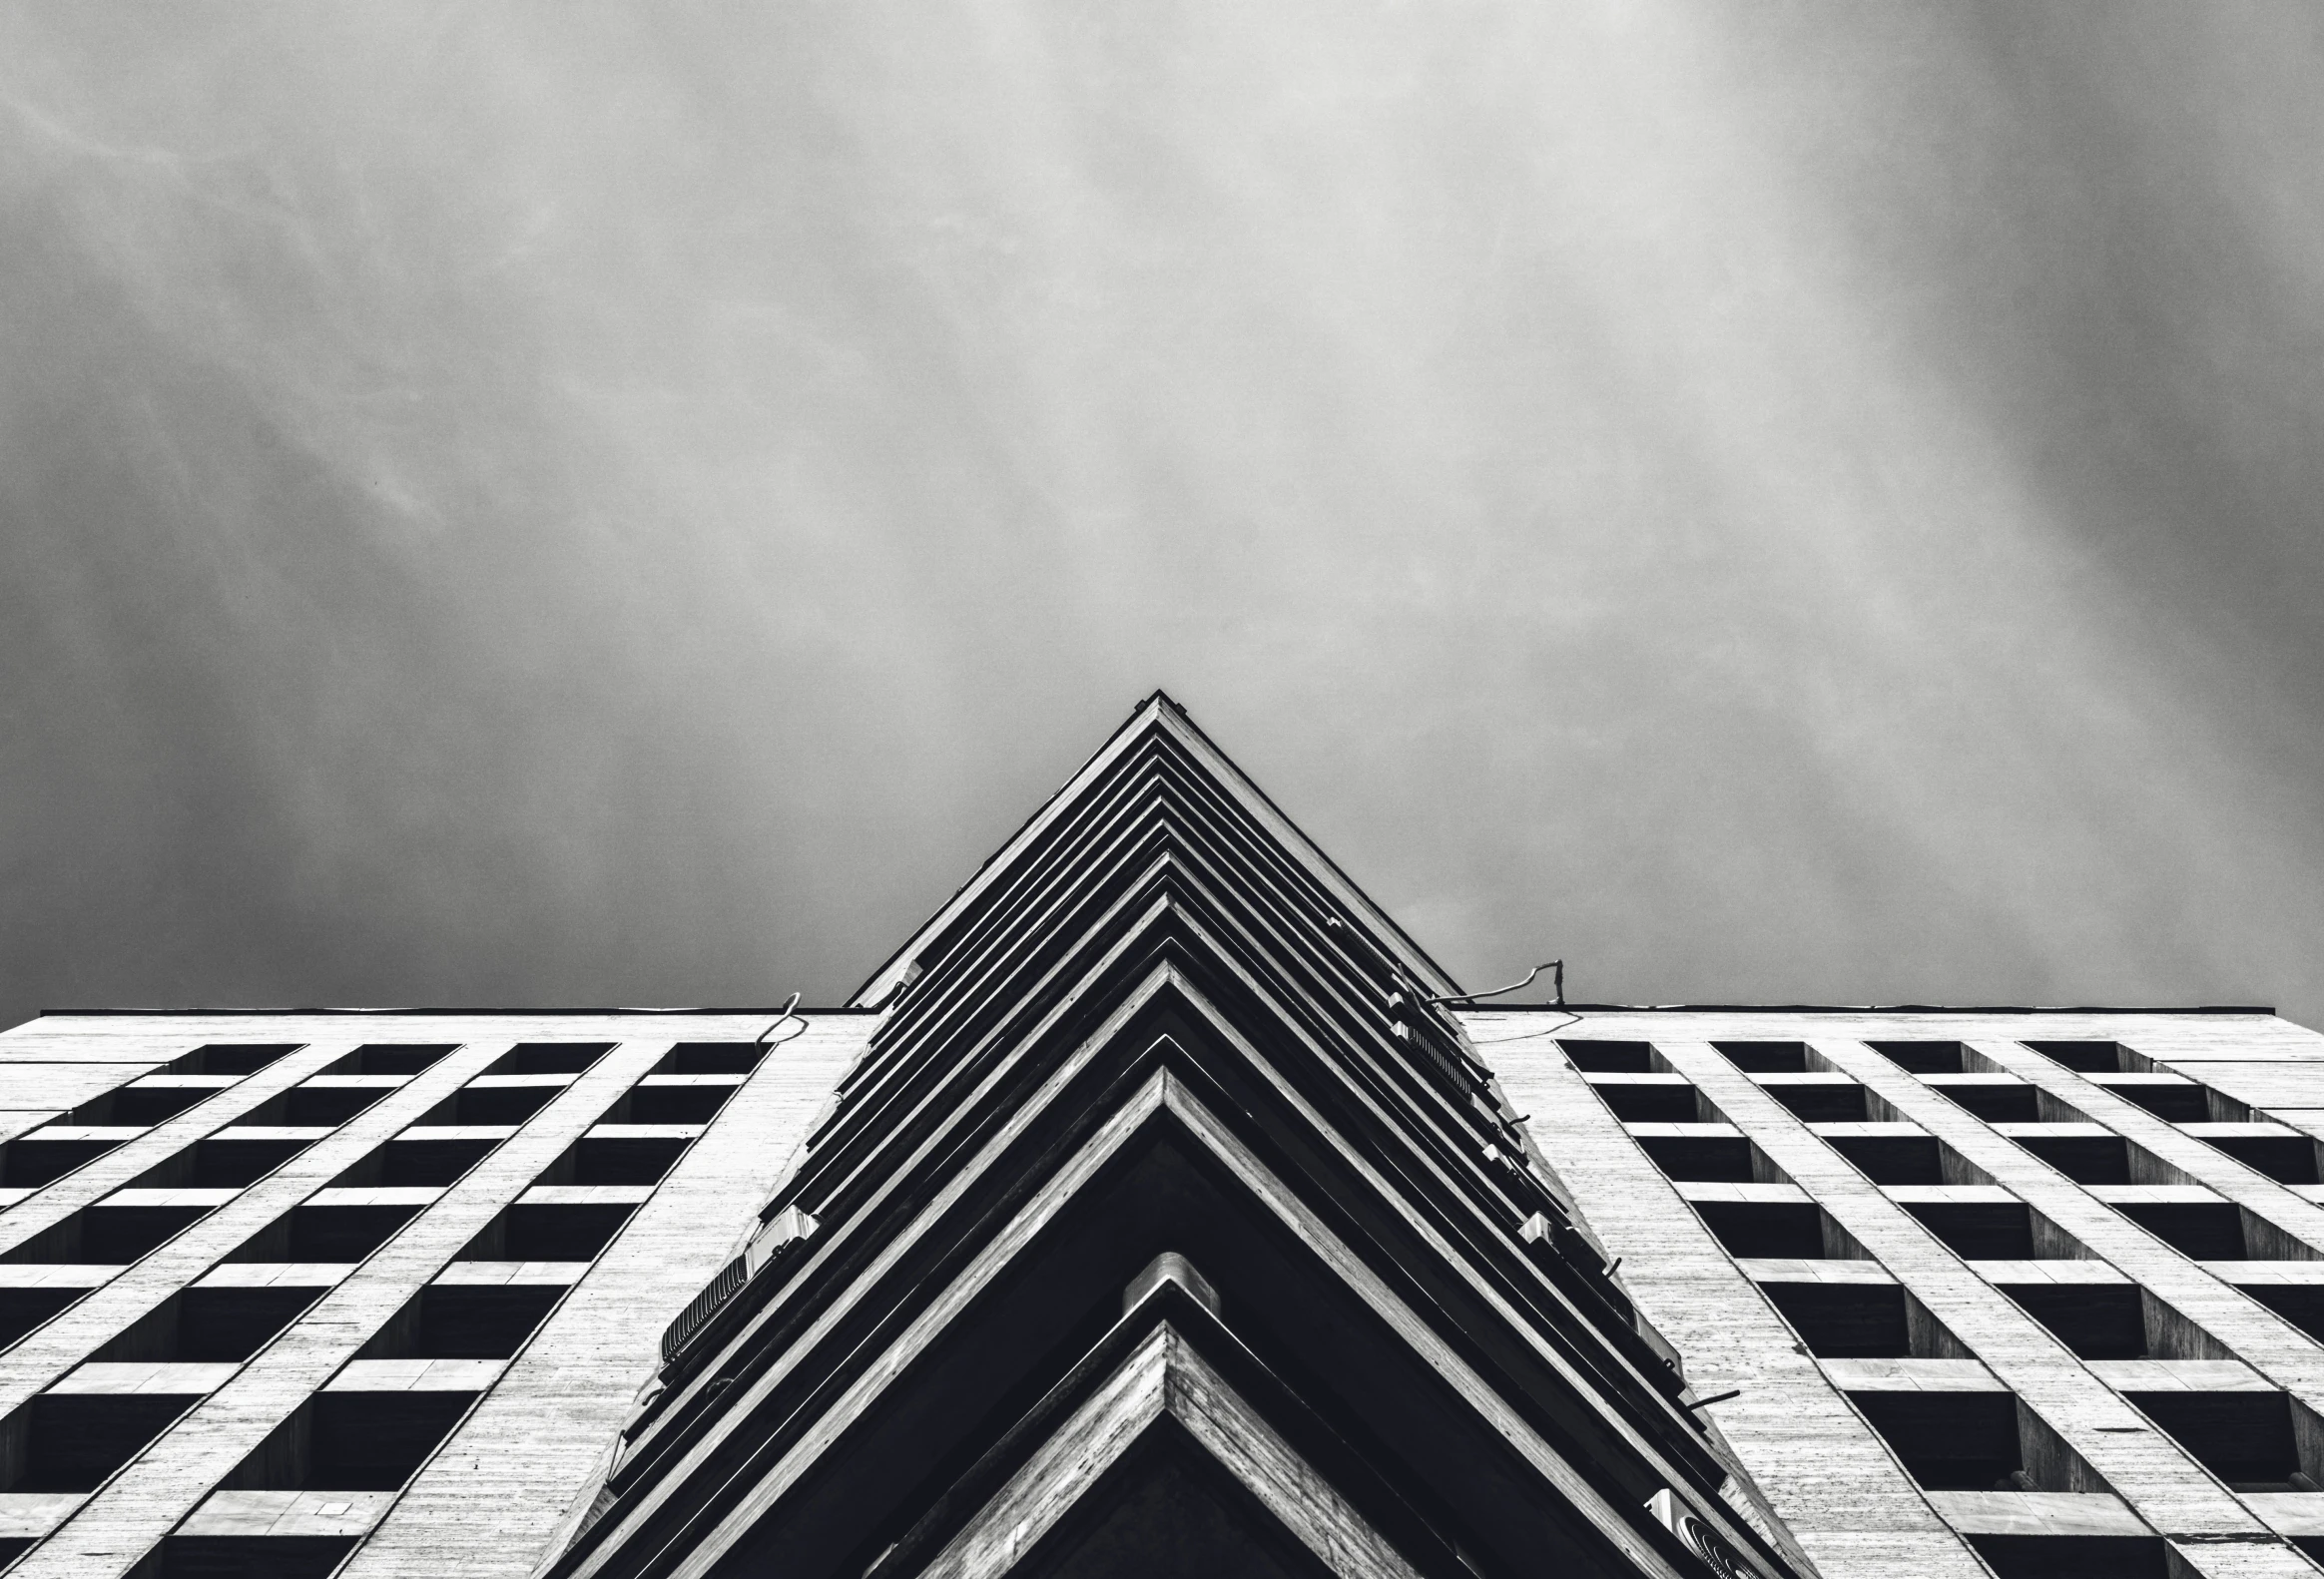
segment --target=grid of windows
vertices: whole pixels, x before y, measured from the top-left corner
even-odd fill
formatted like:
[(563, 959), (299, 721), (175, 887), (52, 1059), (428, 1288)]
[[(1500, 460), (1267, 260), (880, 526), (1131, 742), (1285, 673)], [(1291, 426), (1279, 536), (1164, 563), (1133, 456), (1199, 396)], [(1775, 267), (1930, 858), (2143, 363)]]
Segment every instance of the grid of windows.
[[(209, 1480), (136, 1568), (143, 1579), (179, 1574), (327, 1574), (363, 1539), (763, 1064), (767, 1041), (671, 1041), (643, 1043), (574, 1039), (363, 1043), (214, 1042), (113, 1066), (106, 1089), (53, 1112), (22, 1114), (0, 1157), (0, 1563), (35, 1570), (94, 1495), (135, 1473), (192, 1472)], [(172, 1444), (211, 1413), (243, 1419), (244, 1448)], [(40, 1069), (89, 1070), (63, 1059), (15, 1070), (18, 1103), (40, 1100)]]
[[(2324, 1554), (2324, 1422), (2313, 1405), (2324, 1368), (2324, 1237), (2307, 1208), (2322, 1200), (2316, 1136), (2117, 1040), (1721, 1037), (1714, 1022), (1645, 1040), (1559, 1035), (1562, 1057), (1784, 1323), (1939, 1516), (1999, 1574), (2163, 1573), (2169, 1522), (2151, 1461), (2117, 1486), (2091, 1460), (2130, 1461), (2119, 1445), (2142, 1432), (2175, 1448), (2178, 1478), (2204, 1479), (2250, 1513), (2246, 1533), (2181, 1537)], [(2005, 1377), (2025, 1371), (2026, 1335), (2010, 1315), (2027, 1317), (2122, 1406), (2116, 1414), (2028, 1397)], [(1549, 1143), (1595, 1220), (1586, 1178)], [(2009, 1304), (1963, 1299), (1964, 1273)], [(1868, 1196), (1926, 1233), (1911, 1237)]]

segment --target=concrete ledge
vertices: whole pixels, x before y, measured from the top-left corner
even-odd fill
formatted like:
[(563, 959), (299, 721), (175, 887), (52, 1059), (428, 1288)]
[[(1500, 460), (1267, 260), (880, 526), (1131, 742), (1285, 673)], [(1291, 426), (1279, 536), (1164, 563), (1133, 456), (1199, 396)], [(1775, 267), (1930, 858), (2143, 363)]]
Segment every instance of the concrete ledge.
[(643, 1203), (653, 1194), (656, 1187), (652, 1185), (536, 1185), (527, 1189), (516, 1203), (525, 1206), (591, 1205), (635, 1205)]
[(2052, 1536), (2144, 1536), (2152, 1533), (2121, 1499), (2109, 1493), (1959, 1491), (1930, 1491), (1929, 1501), (1949, 1524), (1963, 1533)]
[(1876, 1357), (1868, 1358), (1825, 1358), (1819, 1363), (1833, 1383), (1847, 1392), (2008, 1392), (2008, 1388), (1979, 1360), (1908, 1357)]
[(47, 1389), (50, 1394), (101, 1395), (157, 1394), (179, 1396), (204, 1396), (224, 1385), (241, 1366), (233, 1362), (166, 1362), (162, 1361), (92, 1362), (78, 1366)]
[(580, 1281), (592, 1264), (585, 1262), (454, 1261), (433, 1280), (433, 1284), (472, 1287), (525, 1286), (569, 1286)]
[(2198, 1263), (2204, 1272), (2224, 1283), (2240, 1286), (2324, 1286), (2324, 1260), (2296, 1260), (2292, 1261), (2209, 1261)]
[(2289, 1492), (2262, 1493), (2248, 1492), (2239, 1494), (2243, 1502), (2273, 1531), (2291, 1537), (2324, 1537), (2324, 1494)]
[(442, 1197), (448, 1187), (436, 1186), (371, 1186), (367, 1187), (328, 1187), (318, 1190), (301, 1202), (300, 1206), (332, 1208), (395, 1206), (422, 1208), (432, 1205)]
[(126, 1269), (118, 1265), (88, 1264), (0, 1263), (0, 1288), (15, 1289), (50, 1288), (70, 1288), (89, 1289), (99, 1287), (115, 1278)]
[(189, 1536), (358, 1536), (368, 1532), (382, 1518), (398, 1493), (391, 1491), (307, 1491), (222, 1490), (213, 1493), (174, 1533)]
[(1899, 1204), (1963, 1204), (2012, 1206), (2020, 1204), (2020, 1198), (1998, 1185), (1893, 1185), (1880, 1187), (1885, 1197)]
[(1865, 1260), (1816, 1260), (1789, 1258), (1736, 1258), (1735, 1265), (1748, 1279), (1761, 1284), (1821, 1284), (1894, 1285), (1898, 1280), (1881, 1263)]
[(335, 1287), (354, 1271), (353, 1264), (227, 1262), (213, 1269), (194, 1283), (193, 1287), (214, 1288), (307, 1287)]
[(503, 1359), (431, 1358), (352, 1359), (319, 1390), (331, 1392), (480, 1392), (492, 1385), (509, 1363)]
[(2083, 1187), (2092, 1198), (2110, 1205), (2201, 1204), (2221, 1203), (2225, 1199), (2209, 1188), (2199, 1185), (2131, 1184), (2118, 1185), (2092, 1184)]
[(2084, 1259), (2052, 1259), (2048, 1260), (1975, 1260), (1964, 1262), (1968, 1268), (1989, 1283), (1997, 1285), (2119, 1285), (2133, 1282), (2129, 1277), (2108, 1263)]
[(2089, 1369), (2117, 1390), (2128, 1392), (2182, 1391), (2275, 1391), (2275, 1385), (2239, 1360), (2119, 1359), (2084, 1361)]
[(92, 1209), (117, 1208), (191, 1208), (213, 1210), (235, 1200), (242, 1192), (240, 1188), (128, 1188), (117, 1191), (93, 1204)]
[(1707, 1181), (1673, 1181), (1673, 1187), (1681, 1198), (1690, 1202), (1723, 1202), (1813, 1204), (1806, 1192), (1793, 1184)]
[(78, 1492), (0, 1492), (0, 1538), (41, 1538), (52, 1532), (76, 1511), (85, 1500), (86, 1494)]

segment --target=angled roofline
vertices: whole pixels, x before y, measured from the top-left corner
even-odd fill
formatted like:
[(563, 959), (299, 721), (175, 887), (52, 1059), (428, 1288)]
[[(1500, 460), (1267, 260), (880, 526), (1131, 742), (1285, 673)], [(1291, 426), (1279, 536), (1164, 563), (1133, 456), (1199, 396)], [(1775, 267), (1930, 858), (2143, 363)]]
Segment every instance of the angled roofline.
[(1442, 994), (1458, 992), (1458, 984), (1382, 908), (1369, 897), (1196, 724), (1175, 700), (1158, 688), (1141, 702), (1095, 753), (1010, 836), (932, 916), (918, 927), (849, 999), (849, 1007), (873, 1008), (885, 1002), (902, 982), (919, 949), (989, 888), (1023, 848), (1056, 821), (1090, 785), (1151, 730), (1164, 730), (1186, 748), (1319, 883), (1368, 924), (1423, 984)]
[(1607, 1013), (1659, 1015), (1674, 1014), (1926, 1015), (1939, 1016), (2041, 1014), (2131, 1016), (2211, 1015), (2279, 1017), (2274, 1006), (2225, 1004), (2135, 1005), (1882, 1004), (1767, 1003), (1679, 1003), (1665, 1004), (1565, 1002), (1505, 1004), (1482, 1001), (1451, 1005), (1454, 1015), (1528, 1013), (1586, 1014)]

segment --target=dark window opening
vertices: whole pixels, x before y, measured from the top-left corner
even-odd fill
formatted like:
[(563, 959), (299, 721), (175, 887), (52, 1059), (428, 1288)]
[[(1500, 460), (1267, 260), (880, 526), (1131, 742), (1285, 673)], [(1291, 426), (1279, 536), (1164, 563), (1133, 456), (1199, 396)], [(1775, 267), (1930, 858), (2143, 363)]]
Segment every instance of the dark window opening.
[(1966, 1072), (1962, 1043), (1956, 1041), (1875, 1041), (1867, 1044), (1906, 1071), (1917, 1074), (1961, 1073)]
[(656, 1135), (608, 1135), (594, 1132), (584, 1136), (540, 1180), (545, 1183), (570, 1183), (576, 1185), (650, 1185), (660, 1183), (691, 1143), (689, 1137)]
[(271, 1134), (237, 1134), (231, 1130), (199, 1140), (192, 1149), (183, 1183), (194, 1188), (241, 1188), (260, 1181), (312, 1144), (320, 1137)]
[(2074, 1071), (2085, 1073), (2112, 1073), (2129, 1072), (2122, 1047), (2114, 1041), (2027, 1041), (2021, 1044)]
[(2319, 1342), (2324, 1344), (2324, 1285), (2237, 1285), (2239, 1291)]
[(683, 1074), (749, 1075), (754, 1072), (767, 1052), (767, 1044), (752, 1042), (683, 1042), (676, 1044), (656, 1066), (655, 1073)]
[(1828, 1256), (1820, 1209), (1810, 1202), (1737, 1202), (1703, 1201), (1694, 1204), (1702, 1220), (1729, 1255), (1741, 1258), (1823, 1259)]
[(1617, 1119), (1627, 1122), (1696, 1122), (1700, 1116), (1695, 1086), (1683, 1083), (1632, 1084), (1628, 1083), (1595, 1083), (1593, 1088)]
[(1904, 1291), (1896, 1284), (1762, 1284), (1761, 1290), (1800, 1336), (1811, 1354), (1820, 1357), (1903, 1357), (1912, 1354)]
[(739, 1087), (737, 1077), (716, 1075), (648, 1076), (630, 1089), (609, 1116), (609, 1121), (642, 1124), (699, 1124), (711, 1121)]
[(1944, 1183), (1938, 1141), (1929, 1135), (1875, 1135), (1871, 1136), (1826, 1136), (1826, 1142), (1874, 1182), (1883, 1185), (1934, 1185)]
[(1976, 1534), (1965, 1537), (2000, 1579), (2164, 1579), (2166, 1571), (2163, 1543), (2158, 1537)]
[(88, 1288), (12, 1287), (0, 1289), (0, 1348), (12, 1345), (90, 1293)]
[(2077, 1356), (2087, 1359), (2125, 1359), (2146, 1357), (2150, 1353), (2139, 1289), (2129, 1284), (2069, 1285), (2045, 1284), (2002, 1286), (2002, 1291)]
[(96, 1265), (126, 1265), (138, 1261), (216, 1209), (219, 1204), (196, 1200), (182, 1203), (147, 1203), (124, 1205), (101, 1201), (82, 1210), (80, 1255)]
[(182, 1290), (96, 1350), (91, 1359), (107, 1362), (239, 1362), (249, 1359), (315, 1303), (327, 1289), (317, 1285), (245, 1287), (197, 1286)]
[(608, 1042), (526, 1043), (515, 1046), (491, 1065), (489, 1073), (499, 1075), (577, 1074), (584, 1072), (616, 1044)]
[(1808, 1085), (1771, 1084), (1762, 1088), (1781, 1105), (1805, 1122), (1864, 1122), (1867, 1118), (1866, 1094), (1863, 1086), (1852, 1083), (1820, 1083)]
[(1754, 1179), (1752, 1145), (1746, 1138), (1739, 1135), (1647, 1136), (1636, 1138), (1642, 1150), (1668, 1178), (1678, 1181), (1719, 1182), (1750, 1182)]
[(2032, 1211), (2022, 1202), (1907, 1202), (1904, 1209), (1958, 1256), (1971, 1261), (2036, 1260)]
[(2100, 1136), (2013, 1136), (2023, 1148), (2075, 1182), (2086, 1185), (2127, 1184), (2130, 1180), (2127, 1147), (2123, 1138), (2112, 1134)]
[(247, 1076), (265, 1068), (300, 1048), (303, 1044), (209, 1044), (172, 1061), (167, 1067), (171, 1072), (186, 1074)]
[(134, 1081), (75, 1109), (69, 1122), (105, 1126), (147, 1127), (166, 1122), (213, 1096), (223, 1087), (214, 1085), (142, 1084)]
[(2197, 1084), (2175, 1084), (2108, 1086), (2103, 1088), (2158, 1118), (2174, 1123), (2203, 1122), (2210, 1118), (2206, 1089)]
[(593, 1260), (617, 1236), (637, 1207), (629, 1203), (530, 1203), (520, 1200), (502, 1211), (462, 1252), (461, 1260), (583, 1262)]
[(2025, 1489), (2013, 1475), (2024, 1468), (2015, 1395), (2000, 1391), (1858, 1392), (1849, 1396), (1922, 1487), (1933, 1490)]
[(81, 1135), (52, 1133), (69, 1127), (60, 1124), (49, 1127), (50, 1133), (38, 1128), (5, 1143), (0, 1150), (0, 1182), (10, 1187), (37, 1188), (48, 1185), (135, 1138), (132, 1133)]
[(8, 1420), (4, 1429), (21, 1449), (21, 1473), (4, 1488), (12, 1492), (84, 1492), (94, 1489), (138, 1454), (200, 1399), (200, 1394), (50, 1392), (40, 1393)]
[(530, 1119), (566, 1088), (562, 1084), (530, 1086), (465, 1086), (456, 1092), (447, 1109), (440, 1107), (429, 1115), (430, 1122), (470, 1126), (520, 1125)]
[(359, 1353), (361, 1358), (511, 1358), (568, 1290), (568, 1285), (511, 1284), (501, 1285), (432, 1284), (424, 1288)]
[(2239, 1210), (2231, 1203), (2118, 1203), (2114, 1210), (2195, 1261), (2226, 1261), (2250, 1259)]
[(2269, 1178), (2284, 1184), (2312, 1185), (2319, 1182), (2315, 1143), (2304, 1135), (2259, 1135), (2255, 1136), (2202, 1136), (2209, 1145)]
[(237, 1489), (297, 1490), (395, 1490), (404, 1485), (456, 1425), (478, 1394), (469, 1391), (387, 1390), (376, 1391), (328, 1388), (314, 1394), (230, 1476), (224, 1485)]
[(1970, 1113), (1990, 1123), (2036, 1122), (2039, 1118), (2036, 1088), (2025, 1081), (1930, 1086)]
[(357, 1543), (355, 1536), (280, 1535), (225, 1536), (172, 1534), (163, 1540), (160, 1579), (327, 1579)]
[(508, 1137), (509, 1126), (477, 1126), (487, 1133), (468, 1133), (451, 1126), (414, 1126), (383, 1143), (332, 1181), (337, 1186), (442, 1187), (455, 1183)]
[(1598, 1073), (1654, 1073), (1652, 1049), (1649, 1043), (1641, 1041), (1561, 1040), (1557, 1043), (1577, 1070)]
[(323, 1083), (335, 1077), (317, 1077), (312, 1081), (293, 1087), (284, 1094), (284, 1117), (287, 1124), (296, 1126), (336, 1126), (358, 1115), (388, 1095), (395, 1086)]
[(357, 1049), (346, 1072), (370, 1075), (417, 1075), (457, 1049), (459, 1044), (368, 1044)]
[(261, 1231), (231, 1255), (230, 1261), (276, 1263), (339, 1265), (364, 1261), (423, 1209), (425, 1203), (301, 1204)]
[(1808, 1073), (1807, 1048), (1803, 1042), (1725, 1042), (1712, 1044), (1738, 1069), (1750, 1073)]
[(2235, 1490), (2284, 1492), (2294, 1489), (2291, 1476), (2301, 1471), (2288, 1397), (2282, 1392), (2256, 1391), (2181, 1391), (2126, 1393), (2126, 1397), (2194, 1458)]

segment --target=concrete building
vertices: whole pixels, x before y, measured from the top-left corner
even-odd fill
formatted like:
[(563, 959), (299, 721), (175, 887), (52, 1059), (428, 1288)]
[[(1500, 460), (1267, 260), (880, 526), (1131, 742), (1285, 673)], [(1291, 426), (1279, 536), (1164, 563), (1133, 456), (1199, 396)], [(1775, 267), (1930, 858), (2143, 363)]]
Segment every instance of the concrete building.
[(0, 1546), (14, 1575), (797, 1576), (1298, 1574), (1380, 1579), (1567, 1575), (2314, 1574), (2324, 1545), (2323, 1038), (2262, 1011), (1489, 1007), (1460, 990), (1166, 700), (1156, 696), (845, 1007), (794, 1011), (55, 1013), (0, 1035)]

